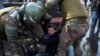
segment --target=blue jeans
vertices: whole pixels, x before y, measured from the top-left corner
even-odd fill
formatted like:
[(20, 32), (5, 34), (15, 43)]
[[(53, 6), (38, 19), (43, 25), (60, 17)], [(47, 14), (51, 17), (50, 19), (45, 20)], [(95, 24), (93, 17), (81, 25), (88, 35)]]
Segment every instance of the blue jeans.
[(91, 14), (92, 18), (92, 28), (95, 28), (97, 21), (97, 11), (92, 11), (92, 16)]

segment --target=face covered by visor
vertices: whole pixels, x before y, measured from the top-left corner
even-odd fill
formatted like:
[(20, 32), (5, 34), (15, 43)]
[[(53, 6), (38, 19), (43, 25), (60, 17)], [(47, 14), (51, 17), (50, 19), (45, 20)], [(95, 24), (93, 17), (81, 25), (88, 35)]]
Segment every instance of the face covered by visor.
[(27, 28), (32, 31), (32, 32), (35, 38), (36, 37), (40, 37), (44, 36), (44, 33), (42, 28), (40, 24), (34, 20), (30, 15), (27, 19), (27, 16), (24, 20), (25, 23)]
[[(43, 12), (41, 6), (34, 2), (30, 2), (26, 5), (25, 10), (25, 19), (24, 20), (28, 28), (30, 27), (34, 33), (35, 34), (38, 36), (41, 36), (43, 32), (43, 31), (39, 23), (40, 20), (42, 15), (43, 15)], [(30, 29), (29, 28), (29, 30), (30, 30)], [(37, 34), (37, 32), (38, 32), (38, 33)]]

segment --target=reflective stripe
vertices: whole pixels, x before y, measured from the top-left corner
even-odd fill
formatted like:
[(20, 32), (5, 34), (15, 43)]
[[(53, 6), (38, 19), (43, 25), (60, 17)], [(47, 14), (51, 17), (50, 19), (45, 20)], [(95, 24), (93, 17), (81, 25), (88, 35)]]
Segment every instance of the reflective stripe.
[(5, 27), (5, 31), (7, 36), (7, 40), (10, 41), (15, 41), (17, 36), (17, 27), (13, 26), (11, 26), (7, 24)]
[(6, 24), (5, 27), (5, 29), (7, 36), (16, 36), (17, 34), (17, 27), (16, 26), (12, 26), (8, 24)]

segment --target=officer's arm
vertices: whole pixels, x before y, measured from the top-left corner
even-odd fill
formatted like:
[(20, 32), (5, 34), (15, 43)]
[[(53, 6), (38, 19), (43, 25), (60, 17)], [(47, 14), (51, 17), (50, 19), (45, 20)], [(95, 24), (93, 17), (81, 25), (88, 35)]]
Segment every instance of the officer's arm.
[(8, 42), (9, 41), (14, 42), (17, 36), (18, 30), (18, 23), (19, 25), (18, 19), (18, 15), (17, 11), (15, 11), (10, 14), (9, 15), (9, 19), (6, 23), (5, 26), (5, 30)]

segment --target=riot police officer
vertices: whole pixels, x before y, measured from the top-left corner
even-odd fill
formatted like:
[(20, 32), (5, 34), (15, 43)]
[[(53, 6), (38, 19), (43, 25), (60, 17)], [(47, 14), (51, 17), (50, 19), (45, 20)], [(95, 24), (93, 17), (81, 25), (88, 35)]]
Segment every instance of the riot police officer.
[(80, 42), (83, 36), (85, 35), (87, 27), (86, 20), (87, 16), (84, 8), (80, 1), (81, 0), (47, 0), (46, 4), (46, 8), (53, 9), (51, 8), (55, 7), (55, 4), (56, 6), (58, 2), (60, 7), (61, 8), (59, 8), (61, 12), (63, 17), (64, 17), (64, 23), (65, 23), (60, 36), (60, 40), (58, 50), (58, 56), (66, 56), (66, 47), (68, 51), (69, 46), (72, 45), (74, 46), (74, 50), (75, 52), (74, 51), (75, 54), (73, 55), (78, 56), (82, 56), (81, 50), (80, 47)]
[(29, 26), (31, 22), (32, 24), (31, 25), (35, 28), (33, 29), (31, 28), (35, 34), (36, 32), (38, 37), (39, 35), (39, 37), (43, 35), (43, 32), (39, 24), (40, 20), (40, 18), (44, 15), (46, 15), (44, 7), (44, 0), (38, 0), (35, 2), (30, 2), (26, 3), (19, 8), (14, 9), (16, 10), (10, 11), (8, 17), (9, 15), (9, 19), (6, 21), (5, 26), (5, 32), (7, 37), (7, 41), (6, 41), (4, 46), (5, 48), (5, 56), (11, 56), (18, 55), (16, 51), (17, 47), (16, 49), (16, 38), (18, 38), (18, 34), (19, 26), (23, 25), (24, 24), (25, 24), (24, 27), (27, 23)]

